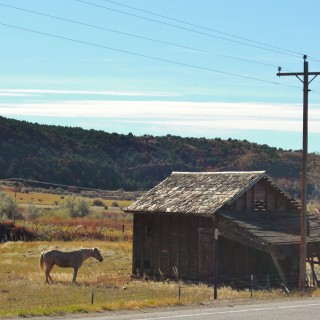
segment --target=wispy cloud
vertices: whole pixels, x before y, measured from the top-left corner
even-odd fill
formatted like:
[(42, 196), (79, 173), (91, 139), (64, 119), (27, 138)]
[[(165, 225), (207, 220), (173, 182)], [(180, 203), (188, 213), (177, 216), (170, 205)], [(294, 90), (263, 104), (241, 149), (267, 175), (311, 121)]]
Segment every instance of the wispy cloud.
[[(110, 122), (115, 121), (124, 125), (131, 123), (155, 126), (171, 127), (175, 128), (199, 130), (215, 129), (224, 130), (269, 130), (283, 132), (302, 132), (302, 106), (283, 104), (241, 103), (197, 102), (167, 101), (97, 101), (80, 101), (65, 101), (46, 103), (0, 104), (0, 114), (7, 116), (14, 116), (43, 117), (80, 118), (93, 122), (98, 119)], [(320, 110), (310, 106), (309, 132), (320, 133)]]
[(0, 90), (0, 97), (29, 97), (38, 96), (34, 94), (21, 93), (7, 92), (1, 92)]
[(103, 91), (81, 90), (62, 90), (40, 89), (0, 89), (0, 96), (23, 96), (44, 94), (69, 95), (88, 95), (107, 96), (140, 97), (170, 97), (179, 96), (178, 94), (167, 92), (139, 92), (117, 91)]

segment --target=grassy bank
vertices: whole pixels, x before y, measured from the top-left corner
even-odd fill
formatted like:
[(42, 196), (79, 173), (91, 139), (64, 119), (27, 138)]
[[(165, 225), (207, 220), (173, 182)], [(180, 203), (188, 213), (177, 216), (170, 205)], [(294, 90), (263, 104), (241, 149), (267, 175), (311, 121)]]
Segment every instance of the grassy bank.
[[(212, 288), (204, 284), (197, 285), (180, 282), (165, 281), (161, 282), (136, 280), (131, 280), (131, 242), (79, 241), (72, 241), (70, 242), (9, 242), (0, 244), (0, 316), (16, 315), (20, 316), (43, 315), (126, 309), (136, 309), (146, 307), (166, 306), (180, 304), (203, 303), (213, 299)], [(82, 247), (99, 247), (105, 260), (101, 263), (93, 259), (87, 260), (79, 271), (77, 286), (71, 284), (72, 274), (72, 269), (62, 269), (55, 266), (52, 271), (52, 277), (55, 282), (52, 286), (45, 283), (44, 273), (39, 271), (39, 255), (42, 250), (56, 248), (68, 250), (81, 248)], [(227, 288), (219, 288), (219, 300), (227, 300), (250, 299), (251, 294), (248, 290), (238, 291)], [(253, 293), (253, 298), (260, 299), (275, 299), (284, 297), (284, 293), (279, 290), (259, 291)], [(311, 295), (318, 295), (320, 291), (314, 291)]]

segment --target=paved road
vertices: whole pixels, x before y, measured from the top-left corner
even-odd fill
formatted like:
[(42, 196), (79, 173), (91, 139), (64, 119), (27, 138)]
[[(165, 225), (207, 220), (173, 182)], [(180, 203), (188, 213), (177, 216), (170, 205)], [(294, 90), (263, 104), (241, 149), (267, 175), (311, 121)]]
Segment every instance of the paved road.
[[(231, 320), (235, 319), (240, 320), (275, 320), (279, 319), (284, 320), (301, 320), (311, 320), (320, 319), (320, 298), (310, 298), (306, 299), (291, 300), (276, 302), (243, 304), (239, 305), (230, 305), (221, 306), (213, 304), (209, 306), (196, 307), (192, 308), (188, 307), (184, 308), (173, 308), (173, 310), (166, 309), (141, 312), (139, 311), (116, 313), (112, 312), (99, 315), (90, 315), (82, 316), (80, 320), (167, 320), (199, 320), (197, 319), (206, 320)], [(75, 317), (68, 317), (64, 316), (63, 319), (75, 319)]]

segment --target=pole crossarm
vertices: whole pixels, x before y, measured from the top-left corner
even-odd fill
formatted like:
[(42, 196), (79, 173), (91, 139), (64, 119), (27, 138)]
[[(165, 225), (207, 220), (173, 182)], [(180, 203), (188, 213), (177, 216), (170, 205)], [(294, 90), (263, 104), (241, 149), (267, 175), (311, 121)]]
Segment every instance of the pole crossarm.
[[(304, 76), (304, 72), (300, 72), (284, 73), (280, 72), (276, 74), (278, 75), (277, 76)], [(320, 72), (308, 72), (308, 75), (311, 76), (313, 75), (314, 76), (320, 75)]]
[(318, 76), (316, 75), (307, 83), (309, 84)]

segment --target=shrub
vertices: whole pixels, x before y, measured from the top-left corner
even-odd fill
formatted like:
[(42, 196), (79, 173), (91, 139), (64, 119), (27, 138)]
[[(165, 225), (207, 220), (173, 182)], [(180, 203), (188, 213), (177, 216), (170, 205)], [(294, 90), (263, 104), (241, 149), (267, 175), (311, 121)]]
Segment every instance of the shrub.
[(14, 220), (20, 217), (20, 215), (18, 211), (18, 207), (14, 200), (11, 197), (4, 193), (3, 193), (1, 194), (0, 195), (0, 217)]
[(30, 231), (23, 227), (16, 226), (14, 223), (10, 222), (2, 222), (4, 223), (0, 223), (0, 242), (9, 241), (31, 241), (35, 239), (36, 238), (36, 234)]
[(39, 214), (38, 215), (38, 210), (34, 204), (30, 203), (29, 204), (26, 208), (26, 209), (23, 214), (23, 216), (24, 218), (29, 220), (34, 221), (38, 218)]
[(80, 197), (76, 197), (73, 195), (67, 197), (64, 205), (68, 211), (71, 217), (82, 217), (87, 216), (90, 212), (90, 206), (88, 202)]
[(119, 206), (118, 202), (114, 201), (113, 203), (112, 201), (112, 207), (119, 207)]
[(78, 199), (76, 206), (76, 210), (77, 211), (73, 212), (77, 214), (73, 216), (76, 216), (80, 217), (87, 216), (90, 212), (90, 206), (88, 202), (83, 199)]
[(99, 199), (95, 199), (93, 202), (93, 205), (97, 206), (101, 206), (104, 207), (105, 206), (103, 201)]

